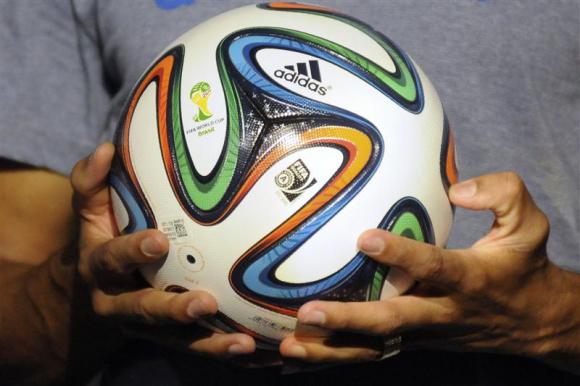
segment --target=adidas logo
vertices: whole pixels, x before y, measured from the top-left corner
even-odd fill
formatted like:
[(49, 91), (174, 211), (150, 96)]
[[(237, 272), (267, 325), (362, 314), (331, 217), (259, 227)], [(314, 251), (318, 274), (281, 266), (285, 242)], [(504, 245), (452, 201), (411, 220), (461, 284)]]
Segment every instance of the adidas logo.
[(321, 95), (326, 95), (328, 89), (320, 84), (322, 80), (318, 60), (309, 60), (308, 65), (304, 62), (299, 62), (294, 65), (288, 65), (284, 66), (284, 69), (279, 69), (274, 72), (274, 76), (308, 89)]
[[(310, 60), (308, 64), (310, 71), (310, 76), (315, 80), (321, 83), (321, 78), (319, 64), (317, 60)], [(306, 63), (302, 62), (298, 62), (300, 63), (296, 63), (296, 66), (298, 74), (306, 76), (309, 76)], [(296, 71), (294, 65), (288, 65), (283, 67), (293, 72)]]

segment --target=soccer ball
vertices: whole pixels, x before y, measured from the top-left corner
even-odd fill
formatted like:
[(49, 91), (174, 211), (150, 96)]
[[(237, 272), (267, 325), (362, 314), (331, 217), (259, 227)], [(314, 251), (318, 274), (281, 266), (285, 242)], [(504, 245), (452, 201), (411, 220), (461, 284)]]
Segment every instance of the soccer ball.
[(405, 273), (374, 263), (356, 249), (356, 239), (363, 230), (376, 227), (429, 243), (445, 245), (454, 215), (446, 191), (456, 177), (453, 141), (437, 92), (418, 66), (389, 39), (362, 22), (335, 11), (311, 5), (274, 3), (247, 6), (221, 14), (184, 34), (156, 59), (134, 88), (120, 122), (115, 139), (117, 150), (110, 178), (112, 200), (117, 224), (123, 234), (156, 227), (170, 238), (170, 254), (161, 262), (141, 267), (142, 274), (153, 287), (168, 291), (205, 290), (217, 297), (219, 314), (208, 322), (218, 330), (247, 332), (263, 343), (275, 344), (295, 329), (297, 308), (311, 299), (362, 301), (392, 297), (405, 291), (414, 283)]

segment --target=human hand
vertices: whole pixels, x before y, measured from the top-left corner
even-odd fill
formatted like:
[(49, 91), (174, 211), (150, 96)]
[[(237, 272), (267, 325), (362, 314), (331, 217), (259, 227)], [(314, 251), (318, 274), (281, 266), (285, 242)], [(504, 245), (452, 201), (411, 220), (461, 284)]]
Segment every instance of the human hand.
[(394, 235), (382, 230), (368, 230), (359, 239), (359, 248), (370, 257), (383, 264), (404, 270), (421, 283), (413, 293), (375, 302), (351, 303), (314, 301), (302, 306), (298, 313), (298, 323), (320, 327), (334, 333), (323, 337), (294, 335), (285, 339), (280, 346), (281, 355), (310, 362), (349, 362), (375, 360), (382, 354), (383, 338), (403, 335), (403, 349), (427, 348), (460, 351), (483, 351), (515, 354), (538, 358), (573, 371), (580, 370), (580, 275), (565, 271), (553, 265), (548, 259), (546, 253), (549, 225), (547, 218), (535, 204), (521, 179), (515, 173), (500, 173), (483, 176), (452, 186), (449, 192), (451, 203), (472, 210), (491, 210), (496, 217), (489, 233), (467, 250), (447, 250)]
[(249, 354), (255, 352), (255, 342), (249, 335), (238, 333), (228, 334), (211, 331), (191, 323), (217, 312), (217, 301), (208, 293), (201, 291), (190, 291), (182, 293), (170, 293), (145, 286), (134, 274), (139, 264), (152, 263), (168, 253), (169, 242), (163, 233), (154, 228), (128, 235), (119, 236), (114, 220), (106, 178), (110, 168), (115, 147), (108, 142), (97, 148), (91, 156), (78, 162), (73, 171), (71, 177), (74, 193), (73, 203), (80, 220), (79, 250), (80, 256), (78, 268), (81, 275), (90, 288), (93, 309), (97, 315), (123, 321), (125, 326), (130, 325), (129, 332), (160, 342), (198, 354), (224, 359), (230, 359), (241, 354)]

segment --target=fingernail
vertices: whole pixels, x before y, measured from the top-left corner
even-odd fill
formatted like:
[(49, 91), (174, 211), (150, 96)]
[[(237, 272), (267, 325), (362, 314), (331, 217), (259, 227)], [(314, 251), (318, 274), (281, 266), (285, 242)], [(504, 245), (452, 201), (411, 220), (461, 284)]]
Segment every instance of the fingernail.
[(142, 252), (142, 253), (146, 255), (151, 257), (155, 257), (160, 256), (163, 252), (162, 246), (160, 244), (156, 239), (149, 237), (148, 237), (141, 241), (140, 248)]
[(301, 323), (313, 325), (322, 325), (325, 323), (326, 319), (326, 315), (322, 311), (314, 310), (304, 314), (304, 315), (299, 318), (299, 320)]
[(307, 355), (305, 348), (299, 345), (294, 345), (290, 346), (285, 354), (285, 356), (287, 356), (297, 358), (305, 358)]
[(211, 314), (211, 309), (209, 305), (207, 303), (200, 299), (195, 299), (190, 302), (190, 303), (187, 308), (187, 315), (194, 319), (205, 315)]
[(246, 354), (251, 352), (251, 349), (245, 345), (244, 345), (240, 343), (234, 343), (228, 347), (228, 353), (236, 355), (242, 354)]
[(454, 196), (466, 198), (474, 196), (476, 192), (477, 187), (475, 181), (471, 180), (468, 180), (451, 186), (451, 192)]
[(363, 237), (360, 243), (359, 247), (362, 252), (369, 254), (378, 254), (382, 252), (384, 248), (384, 244), (383, 240), (379, 237), (373, 236)]

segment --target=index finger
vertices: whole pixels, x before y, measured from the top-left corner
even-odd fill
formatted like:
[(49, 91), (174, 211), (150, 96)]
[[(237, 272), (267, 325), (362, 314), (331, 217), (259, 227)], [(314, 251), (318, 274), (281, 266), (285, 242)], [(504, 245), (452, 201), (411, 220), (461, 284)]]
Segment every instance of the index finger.
[(371, 258), (385, 265), (401, 269), (417, 280), (432, 283), (459, 290), (465, 277), (473, 267), (469, 268), (468, 264), (476, 264), (475, 259), (467, 259), (467, 250), (449, 250), (440, 248), (436, 246), (396, 235), (379, 229), (365, 231), (359, 238), (358, 243), (359, 249)]
[(453, 307), (445, 299), (431, 298), (424, 298), (411, 295), (406, 295), (390, 299), (368, 302), (352, 302), (314, 301), (307, 303), (300, 308), (297, 316), (298, 322), (336, 331), (342, 331), (383, 336), (399, 334), (406, 331), (430, 326), (443, 324), (450, 321)]

